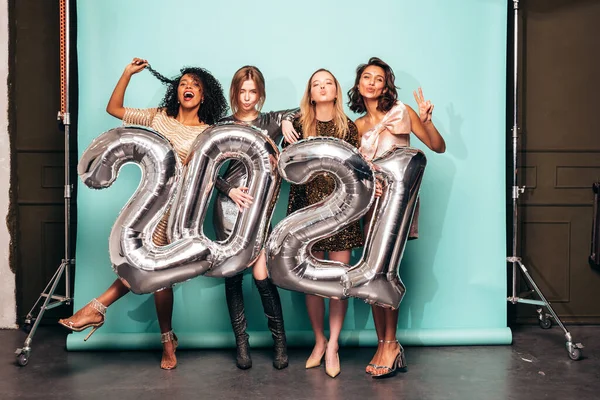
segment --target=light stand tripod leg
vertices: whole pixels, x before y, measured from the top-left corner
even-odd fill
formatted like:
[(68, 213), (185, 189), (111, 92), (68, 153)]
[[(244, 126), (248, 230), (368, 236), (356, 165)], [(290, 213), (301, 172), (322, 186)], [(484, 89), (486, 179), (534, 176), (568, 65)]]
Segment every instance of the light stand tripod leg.
[[(27, 315), (25, 319), (25, 324), (23, 327), (27, 334), (31, 331), (32, 323), (36, 320), (37, 316), (34, 314), (37, 309), (38, 311), (38, 306), (44, 298), (43, 294), (49, 293), (49, 289), (52, 284), (56, 279), (57, 275), (61, 272), (61, 267), (55, 271), (53, 276), (47, 284), (45, 288), (42, 293), (33, 306)], [(38, 315), (39, 317), (39, 312)]]
[(518, 263), (523, 274), (543, 303), (539, 306), (545, 307), (550, 313), (550, 315), (544, 315), (544, 318), (552, 317), (556, 323), (560, 326), (564, 333), (566, 341), (566, 347), (570, 358), (574, 360), (579, 360), (581, 357), (581, 350), (584, 346), (580, 343), (574, 344), (572, 338), (571, 334), (564, 325), (553, 309), (550, 302), (546, 298), (533, 279), (524, 264), (519, 261)]
[(69, 268), (68, 260), (64, 260), (56, 272), (53, 278), (49, 283), (51, 286), (49, 291), (42, 294), (36, 303), (39, 303), (39, 300), (45, 297), (39, 313), (36, 317), (29, 333), (24, 343), (23, 348), (18, 348), (15, 353), (17, 357), (17, 361), (20, 366), (24, 366), (28, 363), (31, 350), (31, 343), (37, 329), (45, 311), (65, 302), (65, 300), (63, 299), (50, 304), (50, 300), (55, 299), (54, 293), (59, 282), (65, 270)]

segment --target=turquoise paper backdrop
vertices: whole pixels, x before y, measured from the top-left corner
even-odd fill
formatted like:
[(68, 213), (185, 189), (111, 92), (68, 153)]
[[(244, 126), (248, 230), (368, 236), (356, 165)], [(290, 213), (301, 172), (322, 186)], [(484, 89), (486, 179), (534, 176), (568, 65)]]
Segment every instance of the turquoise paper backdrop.
[[(121, 124), (105, 112), (106, 103), (124, 67), (135, 56), (148, 59), (157, 71), (174, 76), (182, 65), (199, 65), (212, 71), (227, 91), (234, 71), (249, 63), (261, 68), (267, 80), (266, 111), (297, 106), (309, 77), (316, 68), (325, 67), (337, 76), (346, 92), (352, 85), (356, 66), (376, 54), (395, 69), (400, 99), (416, 109), (412, 91), (422, 85), (426, 97), (435, 103), (434, 122), (446, 139), (448, 151), (441, 155), (426, 150), (428, 164), (421, 193), (420, 240), (408, 242), (400, 273), (408, 289), (401, 307), (398, 336), (404, 345), (509, 344), (512, 336), (506, 324), (505, 201), (505, 138), (506, 2), (502, 0), (381, 0), (375, 3), (354, 0), (252, 1), (79, 0), (77, 4), (78, 24), (79, 100), (79, 154), (102, 132)], [(125, 166), (113, 187), (96, 192), (79, 183), (75, 310), (80, 308), (110, 285), (115, 278), (108, 259), (108, 235), (118, 213), (137, 186), (141, 175), (138, 167)], [(234, 346), (224, 295), (223, 280), (200, 277), (176, 287), (173, 325), (183, 347)], [(106, 324), (85, 344), (81, 333), (68, 336), (68, 349), (136, 349), (160, 346), (153, 296), (129, 294), (108, 309)], [(373, 345), (376, 341), (370, 308), (360, 300), (351, 299), (342, 336), (342, 345)], [(281, 290), (286, 324), (290, 345), (311, 345), (312, 337), (302, 295)], [(134, 76), (127, 92), (125, 105), (142, 108), (158, 105), (165, 88), (146, 71)], [(252, 346), (268, 346), (271, 342), (257, 291), (247, 274), (244, 285)], [(284, 217), (288, 190), (285, 184), (274, 221)], [(412, 145), (426, 149), (415, 137)]]

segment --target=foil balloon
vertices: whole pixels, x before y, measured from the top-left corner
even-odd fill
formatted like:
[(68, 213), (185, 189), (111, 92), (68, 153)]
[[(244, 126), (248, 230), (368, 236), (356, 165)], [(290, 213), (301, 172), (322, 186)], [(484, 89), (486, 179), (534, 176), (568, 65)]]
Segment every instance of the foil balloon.
[[(210, 252), (211, 269), (205, 273), (206, 276), (217, 277), (233, 276), (242, 271), (258, 257), (268, 233), (274, 205), (278, 197), (281, 180), (277, 171), (276, 162), (279, 152), (274, 142), (258, 128), (238, 123), (225, 123), (209, 128), (196, 140), (188, 158), (188, 163), (173, 208), (169, 222), (169, 232), (174, 243), (189, 238), (199, 239), (201, 244)], [(202, 227), (218, 171), (223, 162), (230, 159), (235, 159), (241, 162), (248, 172), (247, 182), (248, 192), (254, 199), (250, 207), (238, 214), (231, 235), (222, 241), (212, 241), (204, 235)]]
[(183, 242), (160, 247), (155, 245), (152, 239), (152, 233), (169, 208), (177, 189), (182, 169), (179, 159), (168, 140), (161, 135), (149, 129), (134, 127), (119, 127), (106, 132), (95, 139), (82, 155), (78, 165), (78, 172), (83, 182), (89, 187), (99, 189), (108, 187), (117, 179), (120, 168), (127, 163), (136, 163), (142, 170), (142, 182), (120, 213), (112, 228), (109, 240), (109, 255), (114, 270), (130, 289), (136, 293), (148, 293), (194, 277), (206, 271), (211, 265), (206, 260), (208, 253), (196, 257), (193, 263), (188, 263), (192, 241)]
[(283, 178), (294, 184), (305, 184), (318, 174), (327, 173), (336, 181), (336, 187), (332, 194), (320, 202), (295, 212), (279, 223), (274, 229), (267, 243), (267, 265), (270, 277), (277, 286), (287, 289), (334, 298), (345, 298), (344, 289), (340, 282), (347, 272), (349, 266), (343, 263), (317, 259), (311, 253), (312, 246), (321, 239), (333, 235), (365, 214), (374, 200), (375, 177), (371, 168), (354, 147), (341, 140), (333, 138), (317, 137), (298, 142), (286, 148), (281, 154), (279, 160), (279, 169)]
[(391, 308), (398, 308), (405, 292), (405, 288), (398, 274), (399, 265), (403, 255), (416, 205), (426, 162), (425, 154), (417, 149), (405, 147), (395, 147), (373, 161), (374, 167), (384, 180), (384, 189), (374, 208), (365, 242), (363, 254), (359, 262), (342, 277), (345, 295), (360, 298), (369, 303)]
[[(270, 220), (268, 202), (278, 191), (279, 180), (272, 161), (278, 150), (270, 139), (259, 131), (246, 126), (227, 125), (211, 127), (196, 139), (192, 147), (187, 167), (182, 170), (179, 160), (167, 139), (149, 129), (126, 127), (113, 129), (99, 136), (83, 154), (77, 170), (85, 184), (94, 188), (108, 187), (114, 182), (122, 165), (129, 162), (138, 164), (143, 171), (141, 184), (121, 212), (113, 227), (109, 241), (110, 260), (116, 273), (134, 293), (150, 293), (204, 274), (212, 268), (227, 267), (227, 258), (244, 260), (242, 268), (259, 254), (269, 223), (262, 220)], [(259, 199), (269, 200), (265, 203), (256, 203), (239, 218), (234, 233), (226, 243), (215, 243), (204, 235), (201, 228), (209, 198), (221, 162), (229, 158), (239, 158), (249, 170), (249, 193)], [(156, 246), (152, 240), (152, 233), (167, 211), (171, 209), (168, 233), (171, 240), (167, 246)], [(263, 229), (258, 229), (262, 224), (268, 225)]]

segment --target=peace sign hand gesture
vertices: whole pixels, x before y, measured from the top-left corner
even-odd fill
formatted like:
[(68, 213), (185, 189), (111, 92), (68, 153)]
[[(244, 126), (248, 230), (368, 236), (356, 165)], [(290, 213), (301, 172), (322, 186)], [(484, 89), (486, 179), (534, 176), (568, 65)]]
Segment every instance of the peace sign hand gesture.
[(421, 87), (419, 87), (418, 92), (413, 90), (413, 94), (418, 106), (419, 110), (419, 114), (420, 120), (424, 123), (431, 122), (432, 118), (432, 114), (434, 107), (430, 100), (425, 101), (425, 99)]

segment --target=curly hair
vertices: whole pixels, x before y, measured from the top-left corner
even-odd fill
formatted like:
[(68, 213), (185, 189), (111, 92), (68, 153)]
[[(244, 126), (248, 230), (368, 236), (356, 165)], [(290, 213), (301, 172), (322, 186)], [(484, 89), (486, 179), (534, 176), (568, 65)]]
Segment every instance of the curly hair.
[(202, 87), (202, 93), (204, 97), (203, 102), (199, 108), (198, 113), (199, 120), (210, 125), (214, 124), (225, 116), (228, 108), (221, 84), (210, 72), (205, 69), (196, 67), (183, 67), (177, 77), (170, 79), (161, 74), (148, 65), (147, 68), (150, 73), (160, 81), (167, 86), (167, 91), (159, 106), (165, 109), (167, 115), (171, 117), (176, 117), (179, 111), (178, 92), (177, 92), (179, 81), (184, 75), (189, 74), (199, 79)]
[(377, 57), (371, 57), (366, 64), (362, 64), (357, 67), (354, 86), (348, 91), (348, 95), (349, 99), (348, 104), (349, 108), (354, 112), (360, 114), (364, 113), (366, 109), (363, 98), (359, 91), (359, 83), (365, 69), (369, 66), (378, 66), (384, 70), (385, 78), (385, 87), (383, 93), (378, 99), (377, 110), (383, 112), (387, 112), (393, 107), (396, 102), (398, 97), (397, 88), (395, 85), (395, 76), (391, 67), (386, 63)]

